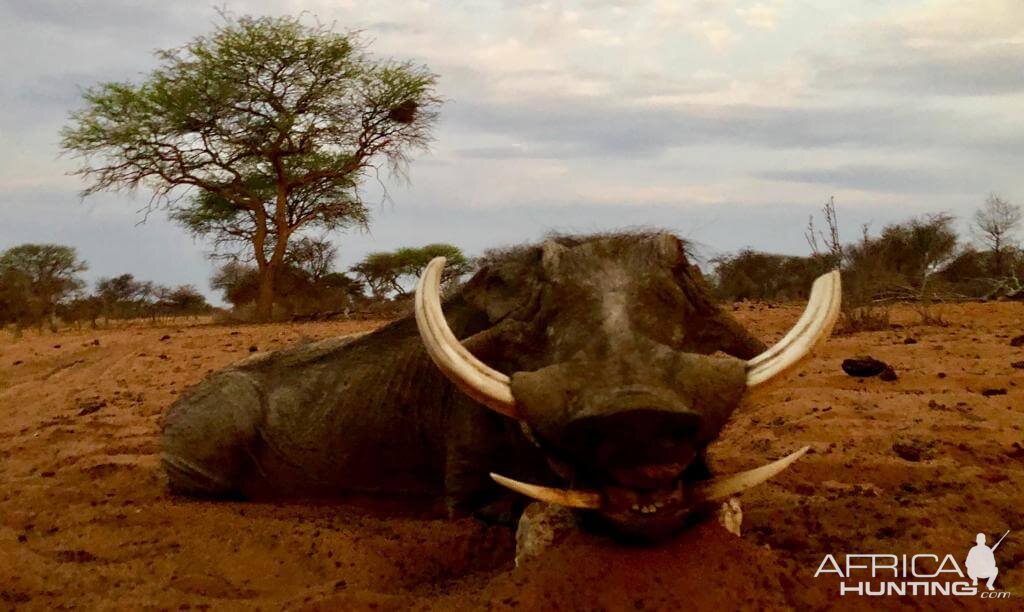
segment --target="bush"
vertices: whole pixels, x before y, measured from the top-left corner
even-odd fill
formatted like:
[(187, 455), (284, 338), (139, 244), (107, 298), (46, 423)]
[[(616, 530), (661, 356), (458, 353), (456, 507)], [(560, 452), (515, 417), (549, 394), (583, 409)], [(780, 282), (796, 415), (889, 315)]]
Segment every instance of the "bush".
[(806, 257), (779, 255), (745, 249), (734, 255), (718, 257), (711, 262), (715, 265), (713, 287), (719, 299), (736, 300), (791, 300), (806, 299), (813, 280), (831, 268), (828, 257), (821, 255)]
[[(290, 265), (281, 269), (276, 280), (277, 292), (272, 319), (279, 320), (295, 318), (311, 318), (342, 313), (353, 308), (364, 299), (362, 283), (339, 272), (325, 272), (319, 277), (314, 276), (309, 270)], [(259, 276), (256, 267), (238, 262), (229, 262), (216, 271), (211, 281), (212, 288), (221, 291), (225, 300), (233, 306), (237, 316), (254, 321), (255, 310), (250, 307), (256, 303), (259, 287)]]

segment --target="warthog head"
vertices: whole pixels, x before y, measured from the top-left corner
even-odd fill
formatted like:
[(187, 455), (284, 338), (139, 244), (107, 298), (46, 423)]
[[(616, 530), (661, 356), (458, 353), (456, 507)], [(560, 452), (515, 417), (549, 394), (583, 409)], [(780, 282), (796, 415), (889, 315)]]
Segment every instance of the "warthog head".
[[(569, 489), (524, 483), (492, 473), (497, 483), (533, 498), (580, 509), (621, 532), (645, 538), (658, 538), (679, 528), (696, 508), (763, 482), (786, 467), (807, 449), (802, 449), (771, 464), (723, 478), (710, 479), (702, 460), (704, 448), (718, 435), (748, 388), (764, 383), (795, 364), (828, 335), (838, 313), (840, 294), (838, 271), (827, 274), (815, 281), (807, 311), (788, 335), (768, 350), (711, 301), (698, 270), (687, 262), (683, 243), (671, 234), (609, 236), (586, 240), (556, 239), (484, 267), (464, 288), (463, 297), (487, 313), (494, 325), (461, 344), (447, 326), (438, 292), (444, 258), (434, 259), (420, 278), (414, 310), (421, 335), (432, 360), (459, 389), (480, 403), (518, 421)], [(506, 374), (482, 362), (472, 350), (497, 343), (503, 347), (480, 356), (508, 369)]]

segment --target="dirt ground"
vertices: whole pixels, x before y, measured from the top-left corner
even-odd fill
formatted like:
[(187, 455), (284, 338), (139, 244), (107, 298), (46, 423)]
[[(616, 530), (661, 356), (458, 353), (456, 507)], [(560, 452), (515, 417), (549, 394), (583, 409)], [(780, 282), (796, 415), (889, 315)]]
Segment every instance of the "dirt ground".
[[(836, 337), (785, 383), (753, 391), (710, 453), (712, 468), (722, 473), (746, 469), (809, 444), (814, 450), (772, 483), (743, 495), (744, 536), (737, 539), (716, 525), (701, 525), (656, 548), (626, 548), (593, 536), (576, 535), (534, 562), (514, 569), (512, 532), (470, 520), (450, 521), (364, 502), (305, 504), (212, 503), (169, 497), (158, 463), (162, 414), (175, 397), (206, 374), (246, 356), (311, 338), (324, 338), (369, 330), (380, 323), (348, 322), (228, 327), (189, 322), (13, 336), (0, 331), (0, 607), (155, 609), (660, 609), (987, 608), (994, 606), (1022, 609), (1024, 578), (1024, 371), (1010, 365), (1024, 360), (1024, 347), (1011, 347), (1011, 338), (1024, 334), (1024, 305), (1016, 302), (941, 306), (949, 326), (920, 326), (912, 309), (897, 309), (895, 329)], [(1013, 595), (1003, 602), (941, 597), (837, 598), (835, 581), (812, 576), (826, 553), (953, 554), (961, 564), (978, 531), (988, 533), (991, 542), (1009, 528), (1013, 530), (995, 554), (1001, 570), (997, 585)], [(799, 314), (800, 306), (736, 305), (736, 314), (769, 342), (779, 338)], [(865, 353), (891, 363), (900, 378), (894, 381), (850, 378), (840, 368), (841, 359)]]

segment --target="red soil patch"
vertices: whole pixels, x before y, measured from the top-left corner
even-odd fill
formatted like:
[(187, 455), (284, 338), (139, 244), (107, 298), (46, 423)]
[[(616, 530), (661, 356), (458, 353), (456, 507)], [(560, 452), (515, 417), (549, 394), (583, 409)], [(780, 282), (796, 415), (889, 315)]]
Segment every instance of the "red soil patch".
[[(512, 532), (471, 520), (451, 521), (367, 503), (301, 504), (212, 503), (175, 498), (167, 495), (157, 460), (162, 413), (181, 391), (210, 372), (249, 355), (251, 345), (267, 351), (308, 338), (323, 338), (373, 329), (378, 323), (350, 322), (228, 327), (191, 324), (129, 327), (13, 337), (0, 332), (0, 606), (158, 608), (344, 608), (695, 609), (865, 607), (868, 600), (836, 599), (834, 584), (812, 577), (824, 553), (953, 553), (961, 563), (979, 530), (993, 535), (1014, 529), (998, 551), (999, 587), (1024, 597), (1024, 370), (1012, 367), (1024, 354), (1009, 341), (1024, 329), (1024, 307), (1015, 303), (943, 306), (949, 327), (914, 326), (912, 310), (895, 313), (904, 328), (836, 337), (786, 382), (752, 392), (710, 453), (712, 467), (722, 473), (747, 468), (808, 444), (815, 450), (771, 484), (744, 495), (744, 537), (739, 540), (713, 525), (700, 526), (656, 548), (627, 548), (579, 534), (522, 569), (512, 568)], [(799, 314), (799, 306), (739, 305), (735, 313), (768, 341), (778, 338)], [(868, 354), (895, 367), (897, 381), (849, 378), (839, 367), (843, 358)], [(953, 599), (888, 598), (885, 608), (954, 606)], [(982, 395), (995, 387), (1006, 394)]]

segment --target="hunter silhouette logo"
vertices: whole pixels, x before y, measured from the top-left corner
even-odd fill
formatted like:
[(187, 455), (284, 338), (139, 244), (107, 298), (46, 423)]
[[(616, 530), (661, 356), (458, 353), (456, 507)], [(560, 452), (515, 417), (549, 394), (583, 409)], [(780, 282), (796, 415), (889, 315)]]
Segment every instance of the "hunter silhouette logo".
[(986, 545), (986, 535), (979, 532), (976, 537), (977, 544), (970, 550), (965, 561), (968, 576), (972, 579), (973, 585), (977, 587), (979, 579), (987, 579), (986, 585), (989, 591), (994, 590), (994, 582), (998, 574), (998, 569), (995, 559), (994, 552), (1009, 533), (1008, 529), (995, 545), (990, 548)]
[[(969, 550), (962, 568), (953, 554), (941, 555), (926, 553), (908, 555), (848, 553), (841, 563), (833, 554), (826, 555), (813, 576), (833, 574), (839, 578), (839, 596), (855, 595), (862, 596), (937, 596), (978, 597), (986, 599), (1005, 599), (1011, 596), (1010, 591), (995, 591), (995, 582), (999, 572), (994, 553), (1009, 533), (1008, 529), (993, 546), (988, 547), (986, 535), (980, 532), (975, 536), (976, 545)], [(979, 590), (979, 581), (985, 581), (986, 590)]]

